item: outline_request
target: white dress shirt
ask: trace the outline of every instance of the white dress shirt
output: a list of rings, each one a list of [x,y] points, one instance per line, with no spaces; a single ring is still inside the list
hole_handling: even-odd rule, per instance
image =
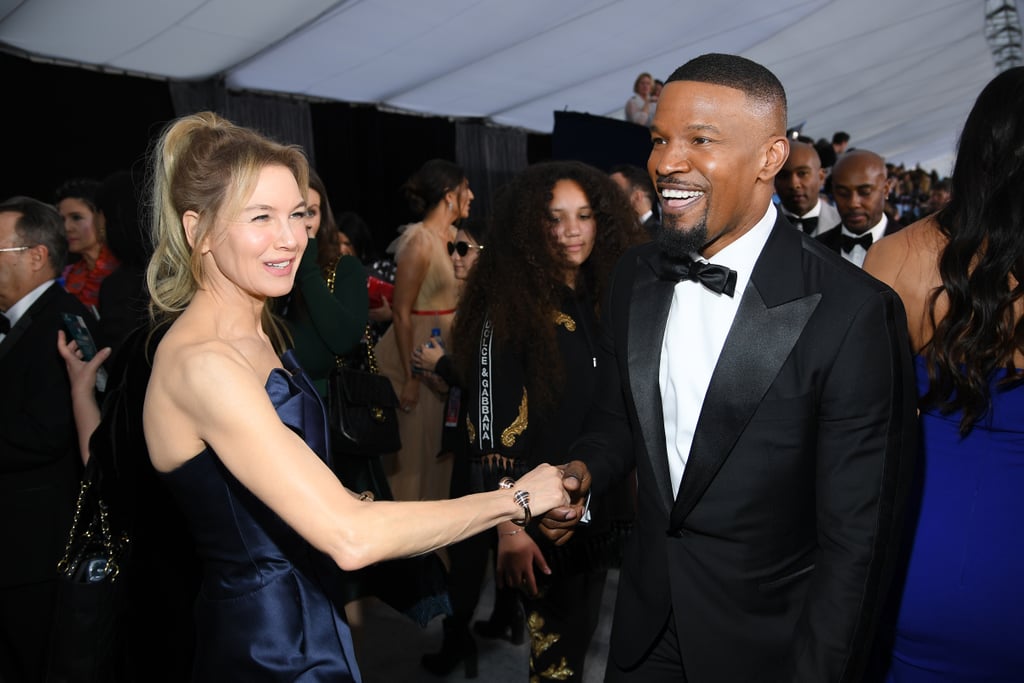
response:
[[[734,297],[712,292],[697,281],[683,280],[676,284],[662,342],[659,375],[669,470],[673,492],[678,492],[692,444],[697,423],[712,376],[754,266],[775,224],[777,209],[770,203],[764,217],[749,231],[706,261],[729,267],[738,273]]]

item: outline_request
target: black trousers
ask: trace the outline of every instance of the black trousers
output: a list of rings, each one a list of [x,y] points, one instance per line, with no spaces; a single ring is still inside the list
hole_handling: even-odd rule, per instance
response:
[[[675,624],[674,616],[671,611],[659,637],[638,665],[628,670],[618,667],[610,657],[607,664],[605,675],[605,683],[687,683],[687,679],[684,671]]]
[[[606,569],[574,574],[563,577],[551,576],[541,589],[538,599],[524,599],[530,639],[530,679],[582,682],[586,655],[598,622],[603,591],[607,574]]]

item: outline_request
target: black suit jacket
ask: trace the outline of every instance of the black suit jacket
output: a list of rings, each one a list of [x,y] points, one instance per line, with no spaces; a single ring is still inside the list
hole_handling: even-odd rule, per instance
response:
[[[7,561],[0,562],[0,586],[12,586],[55,578],[56,566],[66,542],[77,494],[81,463],[71,405],[69,384],[64,363],[57,350],[57,330],[62,328],[61,312],[77,313],[90,322],[92,317],[76,298],[54,283],[29,308],[0,344],[0,543]]]
[[[897,529],[915,443],[915,389],[904,312],[896,293],[791,227],[780,216],[758,260],[742,300],[708,388],[681,486],[671,491],[659,383],[660,352],[675,283],[659,279],[651,264],[658,258],[655,244],[641,245],[626,254],[615,270],[603,316],[602,381],[589,432],[574,445],[572,453],[588,463],[597,493],[636,467],[638,516],[620,575],[610,655],[620,667],[631,668],[647,653],[671,613],[675,620],[685,672],[695,682],[803,681],[813,683],[857,680],[892,564]],[[693,334],[700,334],[700,321],[693,320]]]
[[[816,239],[836,253],[842,255],[841,246],[842,248],[842,223],[818,235]],[[883,236],[887,236],[899,231],[903,227],[892,219],[888,219],[886,227]]]

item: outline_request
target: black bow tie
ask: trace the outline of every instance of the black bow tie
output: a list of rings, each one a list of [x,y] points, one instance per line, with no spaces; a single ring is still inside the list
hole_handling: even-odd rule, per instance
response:
[[[717,265],[695,260],[689,257],[678,259],[661,254],[658,275],[663,279],[677,282],[686,279],[701,283],[705,287],[714,292],[732,297],[735,291],[737,276],[735,271],[721,265]]]
[[[0,313],[0,334],[6,334],[10,332],[11,326],[10,321],[4,313]]]
[[[819,217],[813,217],[801,218],[794,216],[790,216],[789,219],[797,228],[802,230],[805,234],[812,234],[817,227],[819,222]]]
[[[865,251],[873,244],[873,237],[871,233],[867,232],[858,237],[854,237],[846,234],[841,234],[841,247],[843,252],[851,252],[855,246],[860,245]]]

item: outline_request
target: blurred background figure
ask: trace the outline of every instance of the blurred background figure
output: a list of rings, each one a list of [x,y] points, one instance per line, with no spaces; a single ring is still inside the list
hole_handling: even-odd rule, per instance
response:
[[[909,556],[903,576],[898,576],[897,607],[885,680],[890,683],[959,683],[1020,681],[1024,665],[1021,633],[1024,626],[1024,525],[1024,381],[1020,369],[1024,364],[1024,169],[1024,67],[1005,70],[983,89],[965,123],[950,184],[951,198],[944,208],[871,247],[864,269],[892,286],[904,301],[916,362],[920,396],[921,448],[917,468],[916,514],[908,515],[911,525],[903,545]]]
[[[97,219],[96,195],[99,190],[99,183],[90,179],[74,179],[66,182],[56,190],[54,203],[64,220],[71,262],[66,268],[63,275],[65,289],[74,295],[96,316],[100,283],[118,267],[118,261],[106,245],[105,231],[101,220]]]
[[[653,79],[649,73],[645,72],[638,75],[634,83],[633,94],[625,104],[625,117],[627,121],[641,125],[650,126],[652,121],[657,100],[656,96],[652,96]]]
[[[392,492],[397,500],[435,500],[447,497],[451,471],[451,457],[438,459],[441,445],[441,423],[446,397],[430,387],[422,386],[420,375],[413,372],[411,361],[413,348],[436,335],[448,340],[459,288],[446,245],[456,237],[456,223],[469,216],[473,193],[463,170],[454,163],[439,158],[427,162],[408,179],[403,188],[413,212],[422,217],[420,222],[407,226],[398,239],[395,250],[397,267],[392,308],[393,323],[375,347],[381,373],[391,380],[400,402],[399,420],[402,448],[400,452],[385,460]]]
[[[822,201],[820,193],[826,175],[817,151],[814,145],[794,139],[790,145],[790,154],[774,181],[782,212],[793,225],[809,235],[815,236],[839,225],[841,221],[836,208],[826,201]]]
[[[659,205],[655,188],[646,170],[631,164],[625,164],[611,168],[610,177],[623,191],[626,195],[637,219],[638,223],[646,232],[651,239],[655,237],[661,226],[658,213]]]

